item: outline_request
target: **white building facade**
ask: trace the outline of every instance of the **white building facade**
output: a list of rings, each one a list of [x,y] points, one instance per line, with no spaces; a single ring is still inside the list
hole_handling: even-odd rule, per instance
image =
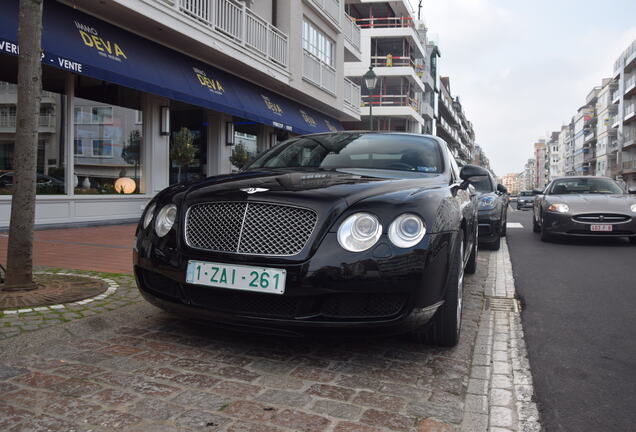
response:
[[[137,218],[148,201],[159,191],[173,183],[232,172],[230,160],[234,142],[246,142],[254,155],[296,134],[340,130],[343,122],[360,121],[360,87],[345,77],[344,61],[360,61],[360,29],[345,13],[344,0],[114,0],[102,3],[91,0],[57,1],[44,0],[43,57],[43,97],[40,112],[36,224],[51,224],[125,220]],[[8,225],[11,201],[12,159],[15,129],[17,62],[17,0],[5,0],[0,18],[0,227]],[[185,158],[176,150],[184,146],[194,146],[194,154]]]
[[[611,127],[617,129],[617,172],[628,185],[632,187],[636,186],[636,40],[620,55],[615,63],[613,77],[617,85],[615,90],[612,94],[612,103],[618,105],[617,114]]]

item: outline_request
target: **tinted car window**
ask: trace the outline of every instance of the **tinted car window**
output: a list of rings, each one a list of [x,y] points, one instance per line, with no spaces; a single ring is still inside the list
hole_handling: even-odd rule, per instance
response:
[[[307,136],[284,142],[265,153],[251,164],[247,169],[260,168],[319,168],[323,169],[360,168],[405,171],[424,173],[443,173],[443,161],[439,144],[435,140],[418,136],[387,134],[360,134],[342,133],[338,134]]]
[[[563,179],[555,180],[550,190],[549,195],[576,194],[620,194],[624,193],[622,188],[612,180],[603,178],[573,178],[571,179]]]
[[[476,190],[483,193],[491,192],[493,191],[493,187],[491,181],[489,177],[484,177],[482,179],[472,183]]]
[[[520,192],[519,196],[533,196],[533,193],[530,191],[524,191]]]

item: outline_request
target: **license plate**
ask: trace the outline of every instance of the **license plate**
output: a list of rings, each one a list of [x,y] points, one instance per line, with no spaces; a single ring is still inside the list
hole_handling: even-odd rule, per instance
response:
[[[274,294],[283,294],[285,290],[286,271],[281,269],[267,268],[238,265],[232,265],[209,262],[190,260],[188,264],[186,276],[186,282],[192,284],[223,288]]]
[[[608,224],[603,224],[601,225],[597,224],[593,224],[595,225],[591,225],[591,231],[600,232],[610,232],[613,230],[613,226]]]

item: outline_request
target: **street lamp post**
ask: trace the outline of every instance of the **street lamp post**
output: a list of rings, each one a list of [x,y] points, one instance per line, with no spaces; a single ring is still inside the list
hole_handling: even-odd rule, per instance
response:
[[[372,97],[371,93],[375,88],[377,84],[377,75],[373,71],[373,66],[371,65],[368,70],[363,76],[364,82],[365,80],[365,85],[369,94],[369,106],[370,112],[369,110],[370,117],[369,122],[370,130],[373,131],[372,103]]]

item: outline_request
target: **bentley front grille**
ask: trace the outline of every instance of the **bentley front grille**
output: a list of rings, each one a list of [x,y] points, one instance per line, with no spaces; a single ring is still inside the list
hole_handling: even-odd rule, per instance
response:
[[[256,255],[291,256],[300,253],[305,246],[316,224],[317,216],[313,210],[298,207],[267,203],[237,202],[213,202],[192,205],[187,211],[185,228],[185,240],[189,247],[212,251]]]

